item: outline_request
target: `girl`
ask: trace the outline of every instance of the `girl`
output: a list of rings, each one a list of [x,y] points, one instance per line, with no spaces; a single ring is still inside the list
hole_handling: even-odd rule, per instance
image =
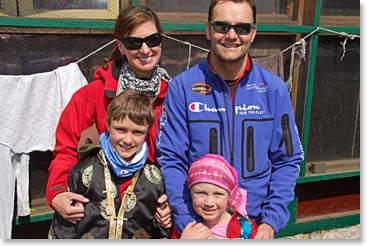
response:
[[[194,211],[201,217],[202,221],[201,223],[192,222],[187,225],[180,236],[181,239],[213,239],[242,238],[247,239],[254,238],[257,230],[257,224],[248,218],[246,210],[247,197],[246,190],[238,187],[238,176],[236,170],[221,156],[212,154],[208,154],[193,163],[188,172],[188,186],[190,190]],[[174,229],[172,238],[178,238],[178,231]]]

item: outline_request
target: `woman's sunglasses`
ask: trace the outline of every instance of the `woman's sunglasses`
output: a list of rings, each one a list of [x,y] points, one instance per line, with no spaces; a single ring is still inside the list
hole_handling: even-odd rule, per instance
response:
[[[233,25],[229,24],[225,22],[212,20],[212,21],[209,22],[213,27],[215,31],[215,32],[225,34],[229,32],[232,27],[238,35],[245,35],[250,33],[254,25],[251,23],[241,23]]]
[[[162,37],[160,33],[157,32],[149,36],[144,38],[132,37],[125,37],[121,39],[121,41],[128,50],[135,50],[140,49],[143,43],[145,43],[150,47],[154,47],[160,45],[162,41]]]

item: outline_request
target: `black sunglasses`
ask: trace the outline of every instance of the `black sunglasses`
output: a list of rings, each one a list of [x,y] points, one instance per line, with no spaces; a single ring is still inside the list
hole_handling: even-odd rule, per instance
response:
[[[238,35],[245,35],[250,33],[254,25],[251,23],[241,23],[233,25],[232,25],[225,22],[212,20],[208,22],[214,27],[215,32],[225,34],[229,32],[232,27]]]
[[[140,49],[143,43],[145,43],[150,47],[154,47],[160,45],[162,41],[162,37],[160,33],[157,32],[149,36],[144,38],[132,37],[125,37],[121,39],[120,39],[127,49],[132,50]]]

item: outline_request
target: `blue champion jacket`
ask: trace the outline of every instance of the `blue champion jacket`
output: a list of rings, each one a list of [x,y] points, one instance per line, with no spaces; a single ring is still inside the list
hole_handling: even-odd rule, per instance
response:
[[[230,90],[225,81],[211,71],[206,58],[202,62],[175,77],[171,82],[162,109],[160,117],[160,124],[157,135],[157,159],[163,173],[168,197],[174,212],[174,219],[180,233],[188,223],[194,219],[199,220],[192,207],[190,193],[187,187],[187,174],[190,164],[200,157],[209,153],[220,154],[235,167],[238,173],[240,187],[247,189],[248,195],[248,214],[257,224],[264,223],[270,224],[274,229],[276,233],[283,229],[289,221],[290,214],[287,207],[294,198],[294,190],[299,173],[300,164],[303,159],[303,150],[299,138],[289,94],[284,81],[259,65],[252,63],[250,72],[239,82],[232,102]]]

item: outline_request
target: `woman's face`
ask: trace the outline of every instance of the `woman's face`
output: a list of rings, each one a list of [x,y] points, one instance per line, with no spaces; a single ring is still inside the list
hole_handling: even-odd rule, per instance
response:
[[[126,48],[124,44],[119,40],[117,40],[117,45],[121,53],[121,54],[125,55],[130,66],[138,78],[151,78],[152,73],[159,61],[161,56],[161,44],[153,47],[149,47],[144,41],[140,48],[131,50]],[[133,29],[129,35],[129,37],[145,38],[153,34],[159,32],[153,21],[148,21]]]

